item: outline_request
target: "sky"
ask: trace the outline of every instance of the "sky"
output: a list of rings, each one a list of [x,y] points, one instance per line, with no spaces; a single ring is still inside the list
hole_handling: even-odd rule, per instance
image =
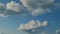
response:
[[[0,34],[59,34],[60,32],[60,0],[0,0]]]

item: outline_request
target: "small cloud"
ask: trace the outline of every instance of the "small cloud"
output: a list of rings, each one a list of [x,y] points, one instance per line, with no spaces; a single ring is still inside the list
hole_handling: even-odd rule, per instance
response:
[[[23,7],[23,6],[18,3],[14,1],[10,1],[12,2],[8,2],[7,4],[1,4],[0,2],[0,14],[1,18],[3,16],[7,17],[5,16],[9,15],[7,16],[19,14],[21,15],[22,14],[26,14],[27,15],[28,14],[28,10]]]
[[[43,26],[47,26],[48,24],[47,20],[46,22],[45,20],[42,25]]]
[[[56,30],[56,34],[60,34],[60,29],[58,30]]]
[[[0,15],[2,17],[7,17],[9,15],[1,14]]]
[[[32,30],[32,32],[35,32],[37,30]]]
[[[47,34],[44,32],[42,32],[42,34]]]

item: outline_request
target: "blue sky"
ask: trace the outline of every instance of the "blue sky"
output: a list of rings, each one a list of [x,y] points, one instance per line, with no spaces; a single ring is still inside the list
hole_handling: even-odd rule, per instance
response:
[[[42,5],[42,7],[40,5],[39,6],[37,5],[37,6],[34,6],[39,3],[33,3],[34,0],[33,1],[31,0],[32,2],[31,3],[33,3],[33,5],[29,4],[30,2],[29,2],[30,0],[27,1],[26,0],[24,1],[24,0],[23,1],[22,0],[20,1],[20,0],[0,0],[0,5],[2,4],[4,4],[5,7],[7,7],[8,9],[5,8],[5,9],[3,9],[2,13],[0,13],[0,14],[2,14],[2,15],[0,15],[0,32],[1,32],[0,34],[3,33],[3,34],[27,34],[27,33],[30,34],[30,31],[28,30],[28,32],[26,33],[26,31],[23,30],[21,33],[20,30],[17,29],[19,28],[20,24],[26,24],[29,23],[30,21],[35,20],[36,21],[36,20],[39,20],[40,22],[43,23],[44,21],[47,21],[48,22],[48,25],[46,27],[45,26],[44,27],[43,26],[41,28],[39,28],[39,32],[37,32],[37,34],[43,34],[44,31],[44,34],[56,34],[56,30],[60,30],[60,0],[55,0],[56,3],[57,3],[57,5],[56,6],[51,4],[51,6],[48,5],[47,3]],[[18,11],[18,8],[17,9],[14,9],[14,6],[13,9],[12,9],[6,6],[7,5],[9,6],[8,3],[11,3],[11,1],[13,1],[13,4],[12,3],[10,7],[13,6],[13,4],[19,3],[20,6]],[[25,5],[24,2],[26,2],[26,7]],[[6,11],[6,13],[3,11],[8,10],[8,11]],[[2,6],[0,6],[0,8],[3,7],[3,5]],[[48,8],[49,10],[46,10]],[[38,29],[37,26],[36,29]],[[16,3],[14,3],[15,1]],[[39,8],[41,9],[39,10]],[[0,12],[2,11],[0,10]],[[40,10],[42,10],[41,12]],[[34,31],[33,33],[35,33]],[[37,0],[36,1],[37,2]],[[28,8],[28,7],[30,7]],[[34,7],[36,7],[34,8]],[[26,11],[24,12],[24,11]],[[10,12],[12,12],[10,13]],[[2,16],[2,15],[4,15]],[[34,30],[34,29],[32,28]],[[38,1],[39,1],[39,0]],[[48,2],[48,1],[47,2]],[[46,4],[47,4],[47,5]],[[59,5],[58,4],[59,4]],[[18,5],[17,5],[18,6]],[[16,7],[16,6],[15,6]],[[38,7],[37,6],[38,6]],[[47,6],[47,7],[46,6]],[[59,7],[58,6],[59,6]],[[39,7],[39,8],[38,8]],[[41,7],[41,8],[40,7]],[[46,7],[46,8],[45,8]],[[36,8],[36,9],[35,8]],[[37,8],[38,8],[38,9]],[[43,8],[43,9],[42,8]],[[45,9],[44,8],[45,8]],[[11,10],[11,11],[10,11]],[[17,11],[16,10],[17,10]],[[37,10],[37,11],[36,11]],[[46,11],[45,11],[46,10]],[[29,12],[30,11],[30,12]],[[40,12],[39,11],[40,11]],[[50,12],[49,12],[50,11]],[[35,13],[36,12],[36,13]],[[32,33],[31,34],[32,34]]]

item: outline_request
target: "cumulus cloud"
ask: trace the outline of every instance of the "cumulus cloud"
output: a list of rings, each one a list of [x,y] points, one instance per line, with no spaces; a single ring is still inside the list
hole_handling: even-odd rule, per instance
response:
[[[32,15],[35,16],[42,14],[48,13],[52,11],[51,8],[51,7],[55,6],[58,7],[59,6],[60,8],[60,4],[59,3],[55,3],[55,0],[20,0],[24,6],[31,10],[32,10]]]
[[[21,5],[18,3],[14,1],[9,2],[6,4],[1,4],[0,2],[0,14],[9,15],[21,14],[25,15],[23,14],[29,15],[27,14],[32,14],[32,16],[36,16],[48,13],[52,11],[51,8],[51,7],[56,6],[56,7],[60,7],[60,3],[55,3],[55,0],[20,0],[21,3],[22,1],[22,5]],[[23,7],[23,5],[24,5],[24,6]]]
[[[60,29],[58,30],[56,30],[56,34],[60,34]]]
[[[47,26],[47,23],[46,23],[47,21],[45,21],[41,23],[39,20],[37,20],[35,21],[35,20],[33,20],[27,23],[27,24],[20,24],[20,26],[18,27],[18,30],[20,30],[20,31],[30,32],[31,33],[32,32],[33,34],[34,32],[39,31],[37,29],[41,28],[41,27],[44,27]],[[31,31],[31,32],[30,31]]]
[[[21,30],[25,30],[26,29],[27,30],[37,28],[41,26],[42,25],[38,22],[40,21],[36,21],[36,22],[33,20],[31,21],[26,24],[21,24],[19,29]]]
[[[15,12],[19,12],[20,11],[20,7],[19,3],[17,3],[13,1],[12,1],[8,3],[7,4],[7,9],[17,11]]]
[[[20,14],[27,14],[28,12],[27,13],[28,10],[23,7],[23,6],[18,3],[14,1],[10,1],[12,2],[8,2],[7,4],[1,4],[0,2],[0,16],[3,17],[1,16],[5,17],[10,15],[14,15],[18,14],[22,15]]]

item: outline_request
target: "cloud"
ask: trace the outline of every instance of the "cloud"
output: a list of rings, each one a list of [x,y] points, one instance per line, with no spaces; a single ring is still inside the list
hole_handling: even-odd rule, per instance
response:
[[[42,34],[47,34],[44,32],[42,32]]]
[[[26,14],[27,15],[32,14],[32,16],[36,16],[44,14],[49,13],[52,11],[51,8],[51,7],[56,6],[56,7],[60,7],[60,3],[55,3],[55,0],[20,0],[21,3],[22,1],[22,5],[19,5],[21,4],[14,1],[9,2],[5,4],[0,3],[0,14],[6,15],[4,16],[9,15],[13,15],[20,14],[21,16],[21,14],[25,15]],[[23,5],[24,5],[24,6],[23,7]],[[0,16],[1,16],[2,15],[0,15]]]
[[[42,25],[38,22],[40,21],[36,21],[36,22],[33,20],[31,21],[26,24],[21,24],[19,29],[23,29],[22,30],[26,29],[27,30],[37,28],[41,26]]]
[[[25,6],[31,8],[29,7],[36,9],[34,8],[42,7],[46,5],[46,7],[49,3],[49,5],[54,2],[56,1],[54,0],[20,0],[23,4]]]
[[[34,21],[36,20],[33,20],[31,21],[26,24],[20,24],[20,27],[19,25],[18,30],[28,32],[33,33],[39,31],[36,29],[40,29],[42,27],[46,27],[47,26],[47,22],[46,24],[47,21],[45,21],[41,23],[39,20]]]
[[[12,10],[18,12],[20,11],[20,7],[19,3],[17,3],[13,1],[12,1],[8,3],[7,4],[7,8],[8,10]]]
[[[21,14],[19,15],[23,14],[26,14],[27,16],[28,11],[27,13],[28,10],[23,7],[23,6],[18,3],[14,2],[16,1],[12,1],[10,2],[6,3],[8,4],[1,4],[0,2],[0,16],[3,17],[1,16],[5,17],[11,15]]]
[[[56,30],[56,34],[60,34],[60,29],[58,30]]]
[[[34,16],[38,16],[39,15],[48,13],[52,11],[51,8],[52,7],[54,6],[57,7],[59,6],[60,8],[60,4],[59,3],[55,3],[55,0],[21,0],[19,1],[23,3],[22,4],[26,7],[31,10],[31,14]]]
[[[8,17],[8,15],[2,14],[0,14],[1,17]]]
[[[45,20],[42,25],[43,26],[47,26],[48,24],[47,20],[46,22]]]
[[[44,14],[49,13],[52,11],[51,8],[51,7],[56,6],[56,7],[60,7],[60,3],[55,3],[55,0],[20,0],[21,3],[22,1],[22,5],[19,5],[21,4],[14,1],[9,2],[5,4],[1,4],[0,2],[0,14],[6,15],[13,15],[20,14],[21,16],[21,14],[25,15],[26,14],[27,15],[32,14],[32,16],[36,16]],[[24,6],[23,7],[23,5],[24,5]],[[1,16],[2,15],[0,15],[0,16]]]

